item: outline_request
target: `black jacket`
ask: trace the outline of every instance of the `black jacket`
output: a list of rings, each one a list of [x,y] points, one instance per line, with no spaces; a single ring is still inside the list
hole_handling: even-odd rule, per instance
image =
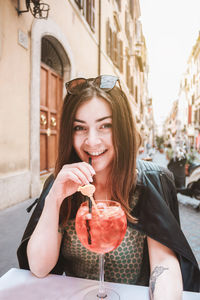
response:
[[[150,162],[138,160],[137,164],[138,174],[137,184],[136,188],[140,189],[140,196],[138,201],[132,212],[132,215],[138,218],[138,224],[129,224],[129,225],[140,231],[144,232],[148,236],[158,241],[175,252],[179,260],[182,274],[184,290],[198,292],[200,291],[200,271],[197,262],[187,241],[180,227],[177,197],[174,183],[173,176],[168,170]],[[42,211],[44,205],[44,201],[54,181],[53,174],[46,181],[42,192],[37,202],[38,202],[24,233],[21,243],[17,251],[17,254],[20,268],[29,269],[26,251],[27,243],[37,223]],[[55,274],[62,274],[63,270],[62,255],[60,255],[57,264],[51,272]],[[148,249],[146,244],[144,254],[142,269],[149,269]]]

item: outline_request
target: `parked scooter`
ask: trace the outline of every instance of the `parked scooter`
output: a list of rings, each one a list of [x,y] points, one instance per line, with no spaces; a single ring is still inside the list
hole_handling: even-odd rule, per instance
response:
[[[190,176],[195,169],[199,167],[200,167],[200,163],[198,162],[193,161],[189,163],[188,166],[188,176]]]
[[[187,163],[186,153],[183,148],[177,147],[176,150],[176,156],[175,154],[173,158],[171,158],[167,166],[169,170],[173,173],[176,187],[177,193],[180,193],[184,195],[196,198],[198,200],[200,200],[200,164],[196,162],[190,162],[188,170],[188,174],[189,176],[187,180],[187,187],[186,184],[185,164]]]
[[[170,160],[167,166],[169,170],[173,173],[175,181],[175,185],[178,191],[185,188],[185,181],[186,177],[185,172],[185,165],[187,160],[186,153],[184,148],[177,145],[174,151],[173,155]]]
[[[185,170],[186,158],[182,158],[180,159],[176,158],[172,158],[169,162],[167,166],[169,170],[173,173],[175,182],[175,187],[176,185],[177,192],[179,192],[184,189],[185,189],[185,183],[186,179]]]
[[[200,200],[200,163],[199,165],[195,167],[191,173],[191,174],[188,179],[187,186],[186,188],[179,191],[181,194],[192,197],[197,198],[195,199]]]

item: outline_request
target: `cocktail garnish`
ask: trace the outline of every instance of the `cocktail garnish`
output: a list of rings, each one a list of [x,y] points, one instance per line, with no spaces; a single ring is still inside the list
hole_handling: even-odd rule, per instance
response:
[[[96,211],[100,217],[100,214],[94,199],[93,196],[93,195],[95,191],[95,186],[91,184],[87,184],[89,185],[80,186],[78,189],[78,191],[82,193],[85,196],[89,197],[93,205],[96,210]]]
[[[79,191],[84,195],[89,197],[93,196],[93,195],[95,191],[95,186],[91,184],[86,184],[88,185],[80,186],[79,185],[78,191]]]

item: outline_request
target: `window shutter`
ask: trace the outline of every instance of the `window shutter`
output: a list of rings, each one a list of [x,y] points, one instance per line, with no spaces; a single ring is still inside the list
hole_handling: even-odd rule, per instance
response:
[[[198,119],[198,123],[200,126],[200,107],[199,109],[199,114]]]
[[[129,61],[127,58],[126,69],[126,83],[128,87],[129,89],[130,87],[130,68]]]
[[[83,7],[83,0],[75,0],[76,5],[77,4],[80,9],[84,8]]]
[[[90,25],[90,23],[91,15],[90,17],[91,12],[90,8],[91,2],[90,4],[91,0],[86,0],[86,20],[89,25]]]
[[[114,31],[113,33],[111,27],[110,29],[111,43],[111,60],[114,61]]]
[[[106,26],[106,50],[107,54],[110,58],[111,55],[111,51],[110,53],[111,47],[111,43],[110,28],[110,24],[108,19]]]
[[[83,0],[83,15],[85,18],[86,20],[87,18],[87,0]]]
[[[130,2],[130,14],[133,20],[134,14],[134,0],[129,0]]]
[[[139,87],[135,86],[135,102],[138,103],[138,88]]]
[[[120,39],[119,44],[119,69],[122,74],[123,72],[123,43]]]
[[[90,25],[93,32],[95,31],[95,0],[91,0],[91,21]]]
[[[192,107],[190,104],[188,107],[188,124],[191,124],[192,120]]]
[[[117,64],[117,52],[118,48],[117,50],[118,45],[117,40],[117,34],[115,31],[113,34],[113,39],[114,39],[113,43],[113,47],[114,51],[113,49],[114,52],[113,61],[116,66]]]
[[[134,95],[134,81],[133,76],[131,76],[130,83],[130,90],[132,95]]]

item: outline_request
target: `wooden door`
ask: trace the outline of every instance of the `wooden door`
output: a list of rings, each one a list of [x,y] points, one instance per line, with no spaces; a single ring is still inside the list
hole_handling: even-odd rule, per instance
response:
[[[41,175],[51,172],[54,170],[56,160],[57,156],[58,136],[59,129],[60,115],[61,108],[62,104],[62,93],[63,81],[61,77],[45,64],[41,64],[41,76],[40,99],[40,171]]]

